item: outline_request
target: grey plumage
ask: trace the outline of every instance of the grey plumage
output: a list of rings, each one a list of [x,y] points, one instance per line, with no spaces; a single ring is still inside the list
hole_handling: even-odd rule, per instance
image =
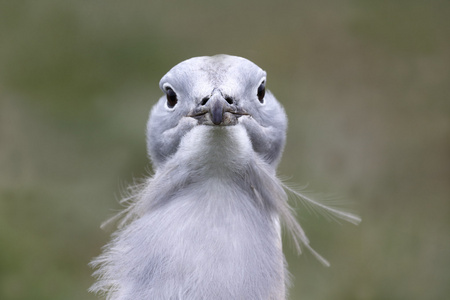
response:
[[[287,271],[281,245],[281,222],[290,230],[298,247],[302,244],[313,252],[323,263],[327,262],[312,250],[303,231],[296,221],[287,202],[285,188],[275,173],[285,144],[287,120],[283,107],[269,91],[265,91],[266,73],[252,62],[240,57],[219,55],[211,57],[199,57],[186,60],[173,68],[160,80],[160,86],[165,94],[151,110],[147,128],[147,148],[154,167],[154,174],[127,199],[129,206],[120,216],[119,228],[101,256],[94,260],[92,265],[98,267],[95,273],[99,280],[90,290],[105,293],[108,299],[286,299]],[[358,217],[316,204],[329,212],[354,223],[360,222]],[[314,203],[309,198],[302,199]]]

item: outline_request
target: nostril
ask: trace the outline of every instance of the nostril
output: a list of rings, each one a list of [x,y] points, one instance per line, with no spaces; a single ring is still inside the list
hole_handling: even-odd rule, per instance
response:
[[[225,99],[229,104],[233,104],[234,102],[234,100],[230,97],[226,97]]]
[[[202,99],[200,104],[202,105],[202,106],[206,104],[210,98],[208,97],[206,97]]]

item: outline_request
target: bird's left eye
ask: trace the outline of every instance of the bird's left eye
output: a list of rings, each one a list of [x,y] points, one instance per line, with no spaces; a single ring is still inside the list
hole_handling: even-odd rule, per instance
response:
[[[258,98],[261,103],[265,102],[264,101],[265,91],[265,81],[263,81],[258,88],[257,93]]]
[[[169,88],[166,88],[167,105],[169,108],[173,108],[177,103],[178,101],[176,93],[172,90],[174,89],[167,87]]]

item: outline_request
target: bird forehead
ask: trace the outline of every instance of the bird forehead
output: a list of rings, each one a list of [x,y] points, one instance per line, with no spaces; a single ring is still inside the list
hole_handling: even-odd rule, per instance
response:
[[[218,55],[209,57],[208,56],[196,57],[183,61],[175,66],[161,79],[160,85],[162,89],[163,85],[168,82],[181,87],[187,87],[190,89],[207,89],[216,88],[224,85],[229,87],[239,85],[239,83],[258,81],[260,78],[265,76],[265,72],[254,63],[244,58],[235,56],[225,55]]]

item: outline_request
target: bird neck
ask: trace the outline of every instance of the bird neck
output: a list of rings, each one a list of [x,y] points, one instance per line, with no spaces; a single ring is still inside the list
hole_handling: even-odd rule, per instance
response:
[[[283,197],[283,190],[279,186],[270,166],[259,159],[253,150],[245,129],[237,125],[225,127],[197,126],[184,137],[176,154],[167,160],[147,183],[143,190],[136,195],[137,199],[125,218],[129,220],[129,225],[119,232],[106,254],[97,261],[105,265],[99,273],[103,278],[96,289],[107,290],[109,285],[114,287],[112,299],[142,299],[144,294],[148,299],[178,299],[180,295],[186,295],[186,299],[218,299],[219,294],[221,299],[285,299],[285,267],[281,244],[280,225],[275,203]],[[136,289],[136,282],[140,283],[141,290]]]
[[[252,148],[250,140],[243,126],[238,125],[234,126],[211,126],[201,125],[196,127],[183,138],[176,155],[175,160],[185,165],[187,170],[192,171],[207,177],[219,177],[223,179],[229,177],[241,172],[245,167],[249,163],[254,159],[255,153]]]

